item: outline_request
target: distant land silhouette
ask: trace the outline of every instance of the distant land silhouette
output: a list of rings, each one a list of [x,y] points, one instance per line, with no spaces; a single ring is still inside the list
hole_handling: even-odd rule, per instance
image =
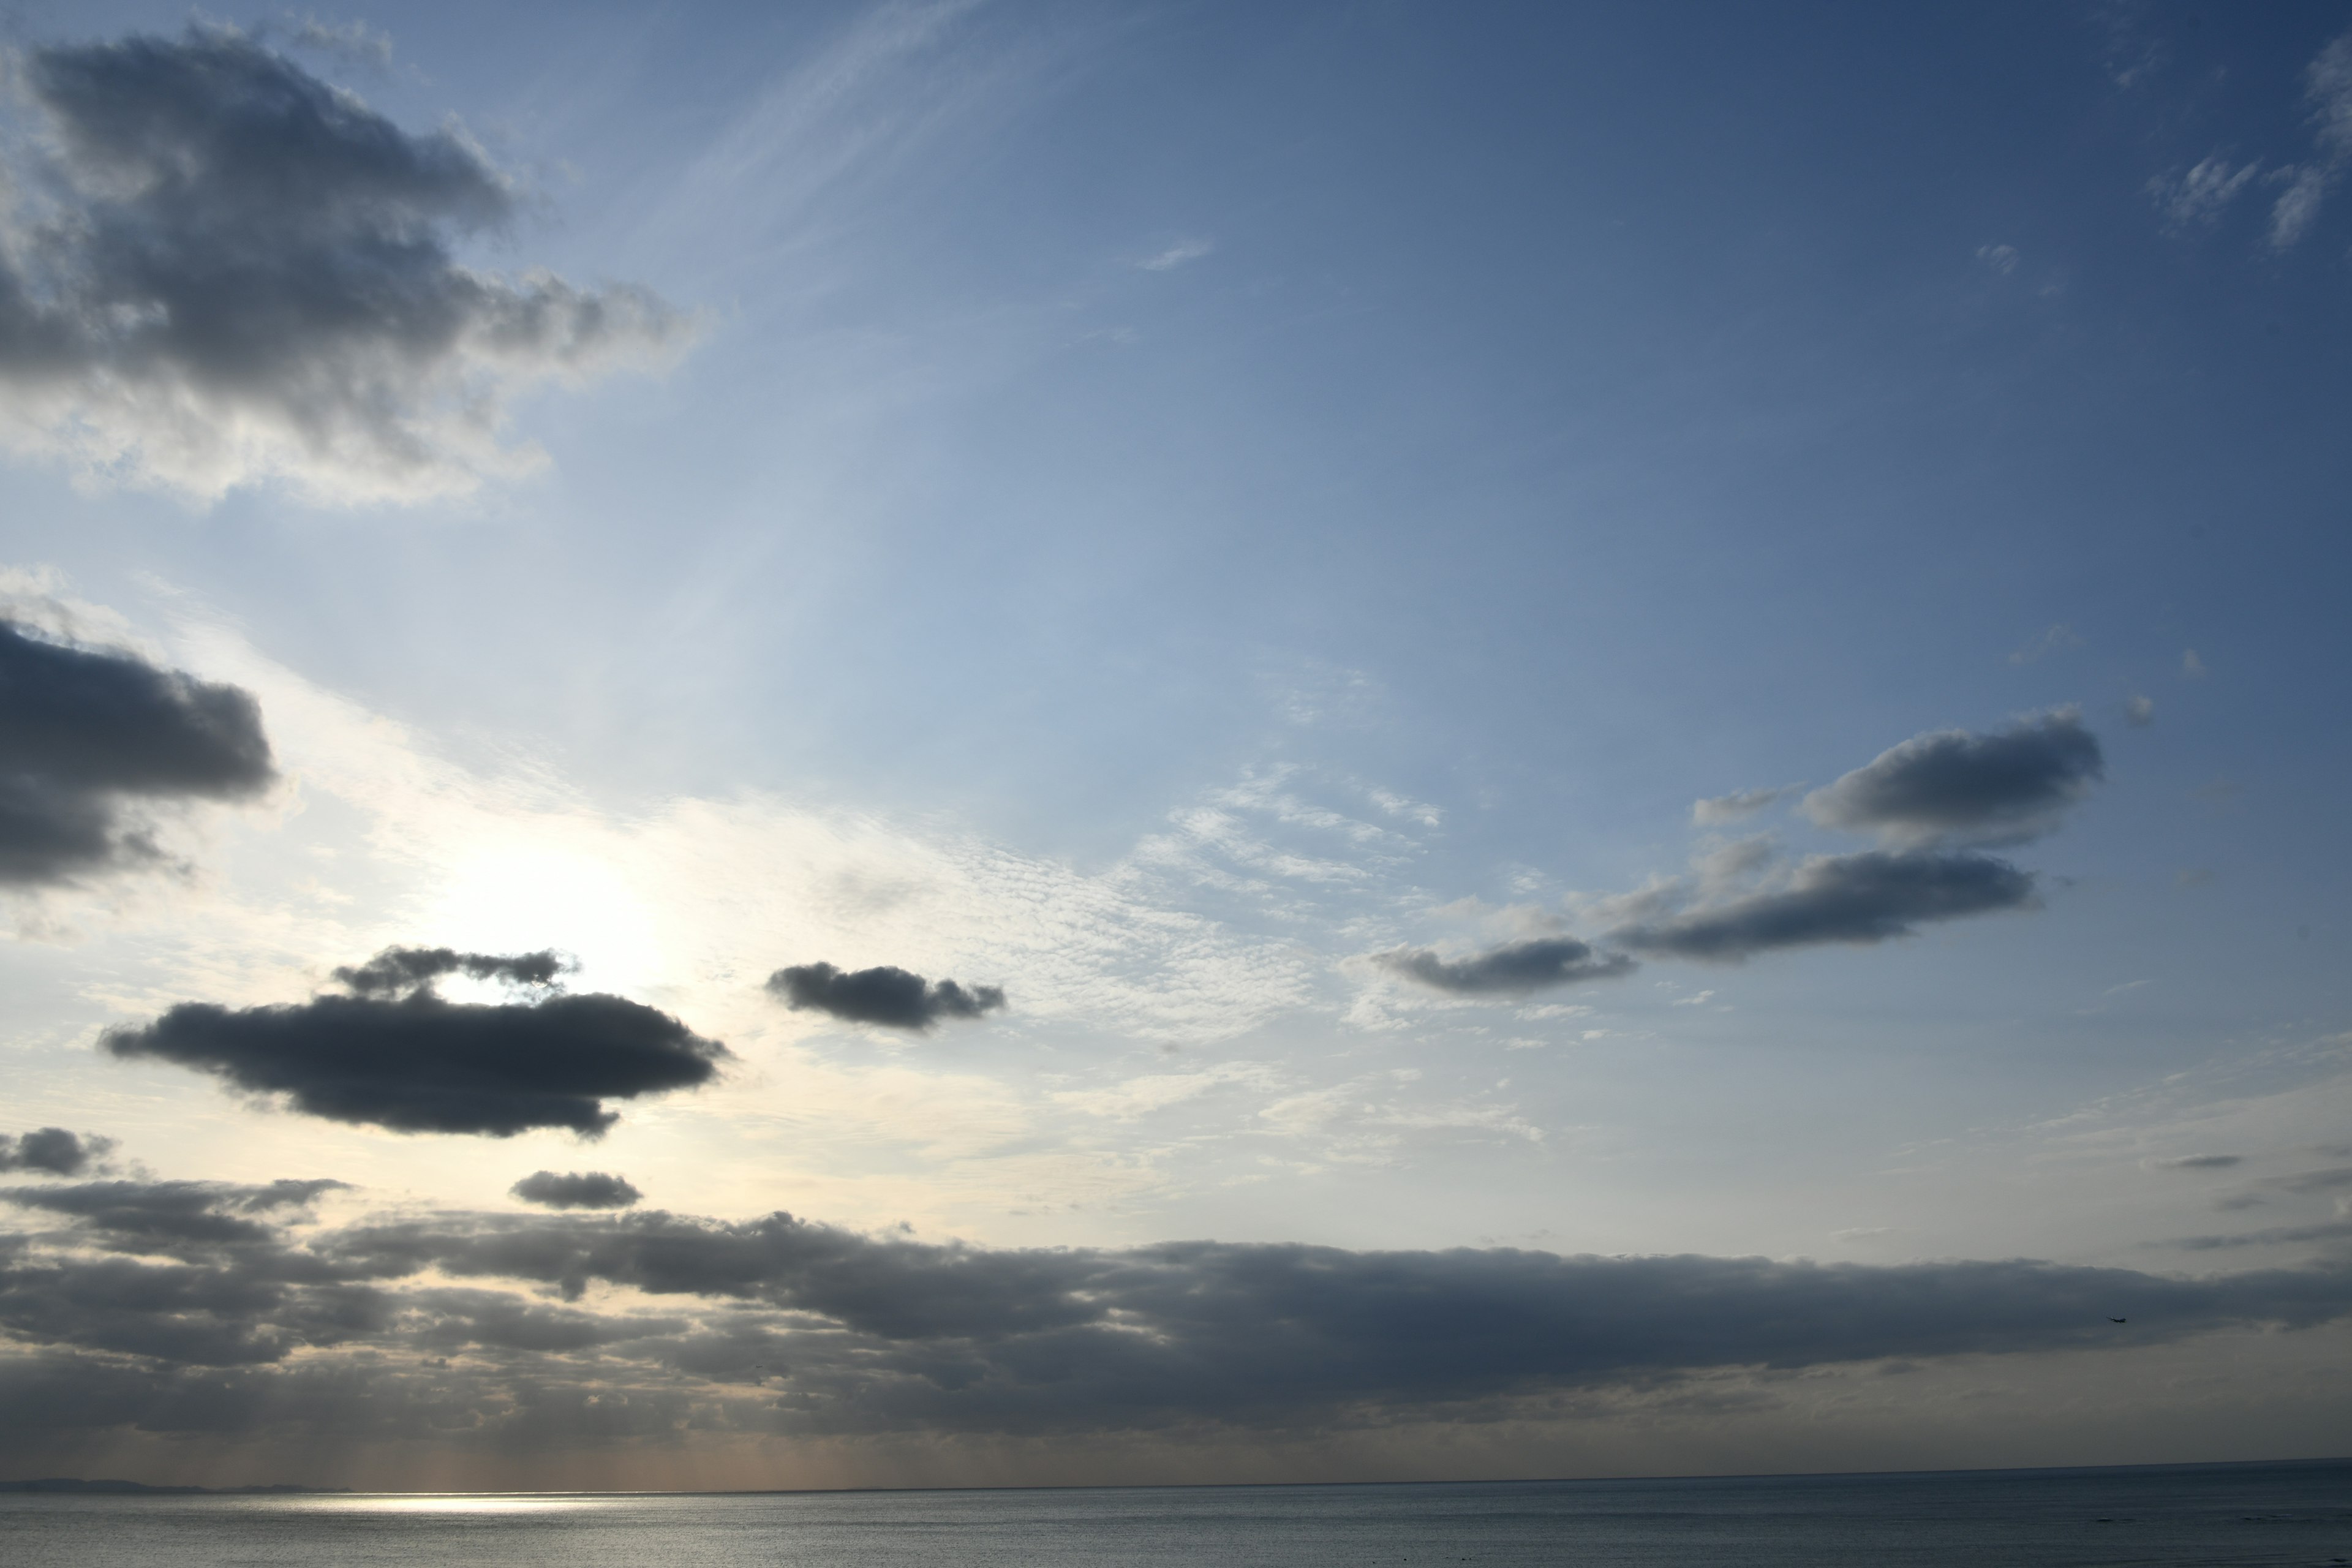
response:
[[[332,1493],[350,1491],[348,1488],[323,1488],[282,1484],[222,1488],[193,1486],[160,1486],[119,1479],[87,1479],[68,1478],[47,1478],[0,1482],[0,1493],[40,1493],[104,1495],[234,1495]]]

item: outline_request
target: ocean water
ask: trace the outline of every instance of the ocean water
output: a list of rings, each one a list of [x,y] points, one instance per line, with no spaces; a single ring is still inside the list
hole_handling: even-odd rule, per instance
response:
[[[219,1568],[279,1565],[462,1563],[484,1568],[788,1565],[792,1568],[1073,1564],[1460,1565],[1464,1564],[1737,1565],[1740,1568],[1895,1568],[1907,1564],[2032,1568],[2084,1565],[2344,1564],[2352,1560],[2352,1461],[1874,1476],[1402,1485],[924,1491],[733,1495],[379,1495],[120,1498],[0,1495],[0,1562],[7,1568]]]

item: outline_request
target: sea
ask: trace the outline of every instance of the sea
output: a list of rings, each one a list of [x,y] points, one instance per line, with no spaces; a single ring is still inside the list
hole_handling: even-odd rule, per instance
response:
[[[1190,1564],[1370,1565],[1558,1564],[1788,1568],[2087,1568],[2091,1565],[2345,1564],[2352,1561],[2352,1460],[2030,1471],[1465,1483],[697,1494],[398,1494],[140,1496],[0,1495],[0,1562],[7,1568],[158,1568],[460,1563],[486,1568],[789,1565],[793,1568]]]

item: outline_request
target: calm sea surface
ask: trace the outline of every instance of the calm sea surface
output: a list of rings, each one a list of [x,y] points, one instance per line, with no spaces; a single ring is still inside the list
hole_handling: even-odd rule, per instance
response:
[[[0,1495],[0,1563],[10,1568],[198,1568],[271,1564],[688,1565],[1107,1564],[1590,1564],[1871,1565],[2341,1564],[2352,1559],[2352,1461],[2322,1463],[1862,1477],[1366,1486],[635,1496],[595,1495],[81,1498]]]

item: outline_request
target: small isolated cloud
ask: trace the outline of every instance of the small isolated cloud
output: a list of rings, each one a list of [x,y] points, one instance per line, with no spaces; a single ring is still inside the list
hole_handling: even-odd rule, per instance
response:
[[[1718,826],[1748,817],[1795,793],[1803,786],[1790,785],[1756,788],[1695,801],[1691,810],[1692,822],[1698,826]]]
[[[972,1019],[1007,1005],[1002,987],[986,985],[963,986],[950,978],[933,983],[901,967],[881,966],[846,973],[825,962],[778,969],[767,980],[765,989],[794,1010],[816,1010],[847,1021],[922,1032],[943,1019]]]
[[[2060,623],[2053,625],[2009,654],[2009,662],[2014,665],[2029,664],[2067,648],[2082,646],[2084,638],[2068,625]]]
[[[68,884],[88,875],[159,863],[164,858],[141,808],[187,802],[247,800],[263,793],[277,776],[255,699],[236,687],[201,682],[184,673],[159,668],[129,653],[88,649],[43,639],[17,624],[0,619],[0,888]]]
[[[199,24],[180,36],[32,48],[16,58],[11,79],[47,133],[11,143],[0,184],[0,439],[26,454],[67,462],[86,479],[163,489],[209,502],[236,486],[279,479],[309,500],[331,504],[420,501],[530,469],[541,455],[502,439],[510,403],[531,387],[583,383],[618,367],[655,365],[685,345],[692,323],[645,289],[625,284],[584,289],[544,270],[507,278],[460,264],[452,245],[509,226],[521,208],[515,187],[459,130],[415,135],[240,32]]]
[[[1951,729],[1916,736],[1805,798],[1804,809],[1821,826],[1874,834],[1890,845],[1911,847],[1944,843],[1992,844],[2022,842],[2044,833],[2105,774],[2100,743],[2071,708],[2042,714],[1989,735]]]
[[[2209,672],[2207,667],[2195,649],[2184,650],[2181,662],[2181,675],[2185,679],[2204,679]]]
[[[1215,249],[1213,241],[1204,238],[1184,238],[1174,243],[1157,254],[1135,263],[1141,269],[1156,271],[1171,271],[1210,254]]]
[[[1976,253],[1977,259],[1997,274],[2007,276],[2014,272],[2021,258],[2020,253],[2015,247],[2005,244],[1990,244],[1979,247]]]
[[[2123,706],[2126,721],[2134,728],[2146,728],[2152,724],[2156,709],[2153,700],[2142,694],[2135,694],[2126,698]]]
[[[619,1119],[603,1101],[693,1088],[709,1080],[730,1054],[722,1044],[697,1037],[675,1017],[618,996],[594,994],[492,1005],[452,1003],[433,994],[429,975],[394,1000],[370,991],[408,950],[394,949],[352,971],[355,995],[322,995],[304,1004],[231,1009],[212,1004],[180,1003],[152,1024],[108,1031],[102,1047],[120,1059],[162,1059],[212,1075],[235,1089],[258,1096],[283,1096],[291,1109],[323,1119],[384,1127],[390,1131],[509,1136],[533,1128],[558,1128],[597,1138]],[[535,973],[544,953],[495,962]]]
[[[2147,191],[2166,217],[2167,226],[2177,230],[2210,225],[2261,170],[2258,161],[2233,169],[2227,158],[2216,153],[2189,169],[2157,177],[2149,182]]]
[[[2308,229],[2325,198],[2352,161],[2352,32],[2334,39],[2305,70],[2305,98],[2314,135],[2315,155],[2308,163],[2280,171],[2288,186],[2273,205],[2271,243],[2280,250],[2292,247]]]
[[[2204,1170],[2230,1168],[2243,1163],[2243,1156],[2231,1154],[2200,1153],[2161,1158],[2152,1158],[2143,1163],[2148,1170]]]
[[[1517,994],[1585,981],[1619,977],[1637,967],[1625,954],[1597,952],[1591,945],[1571,937],[1548,937],[1517,942],[1461,958],[1446,959],[1432,949],[1401,948],[1372,955],[1372,962],[1384,970],[1437,990],[1463,995]]]
[[[632,1206],[641,1200],[643,1194],[621,1175],[595,1172],[559,1173],[543,1170],[520,1180],[509,1190],[511,1194],[521,1201],[554,1209],[615,1209]]]
[[[79,1135],[64,1128],[46,1127],[15,1136],[0,1133],[0,1173],[31,1172],[61,1176],[81,1175],[90,1170],[116,1146],[114,1141],[99,1135]]]
[[[1868,851],[1851,855],[1815,857],[1798,865],[1784,886],[1702,907],[1649,923],[1623,926],[1608,933],[1612,943],[1646,955],[1738,963],[1759,952],[1826,943],[1873,944],[1912,934],[1918,924],[1989,912],[2036,907],[2033,877],[2005,861],[1978,853]]]
[[[511,955],[461,952],[446,948],[431,949],[394,947],[385,949],[362,965],[336,967],[331,977],[360,995],[402,994],[429,989],[436,979],[459,973],[478,980],[499,980],[517,984],[547,986],[572,966],[553,951]]]

